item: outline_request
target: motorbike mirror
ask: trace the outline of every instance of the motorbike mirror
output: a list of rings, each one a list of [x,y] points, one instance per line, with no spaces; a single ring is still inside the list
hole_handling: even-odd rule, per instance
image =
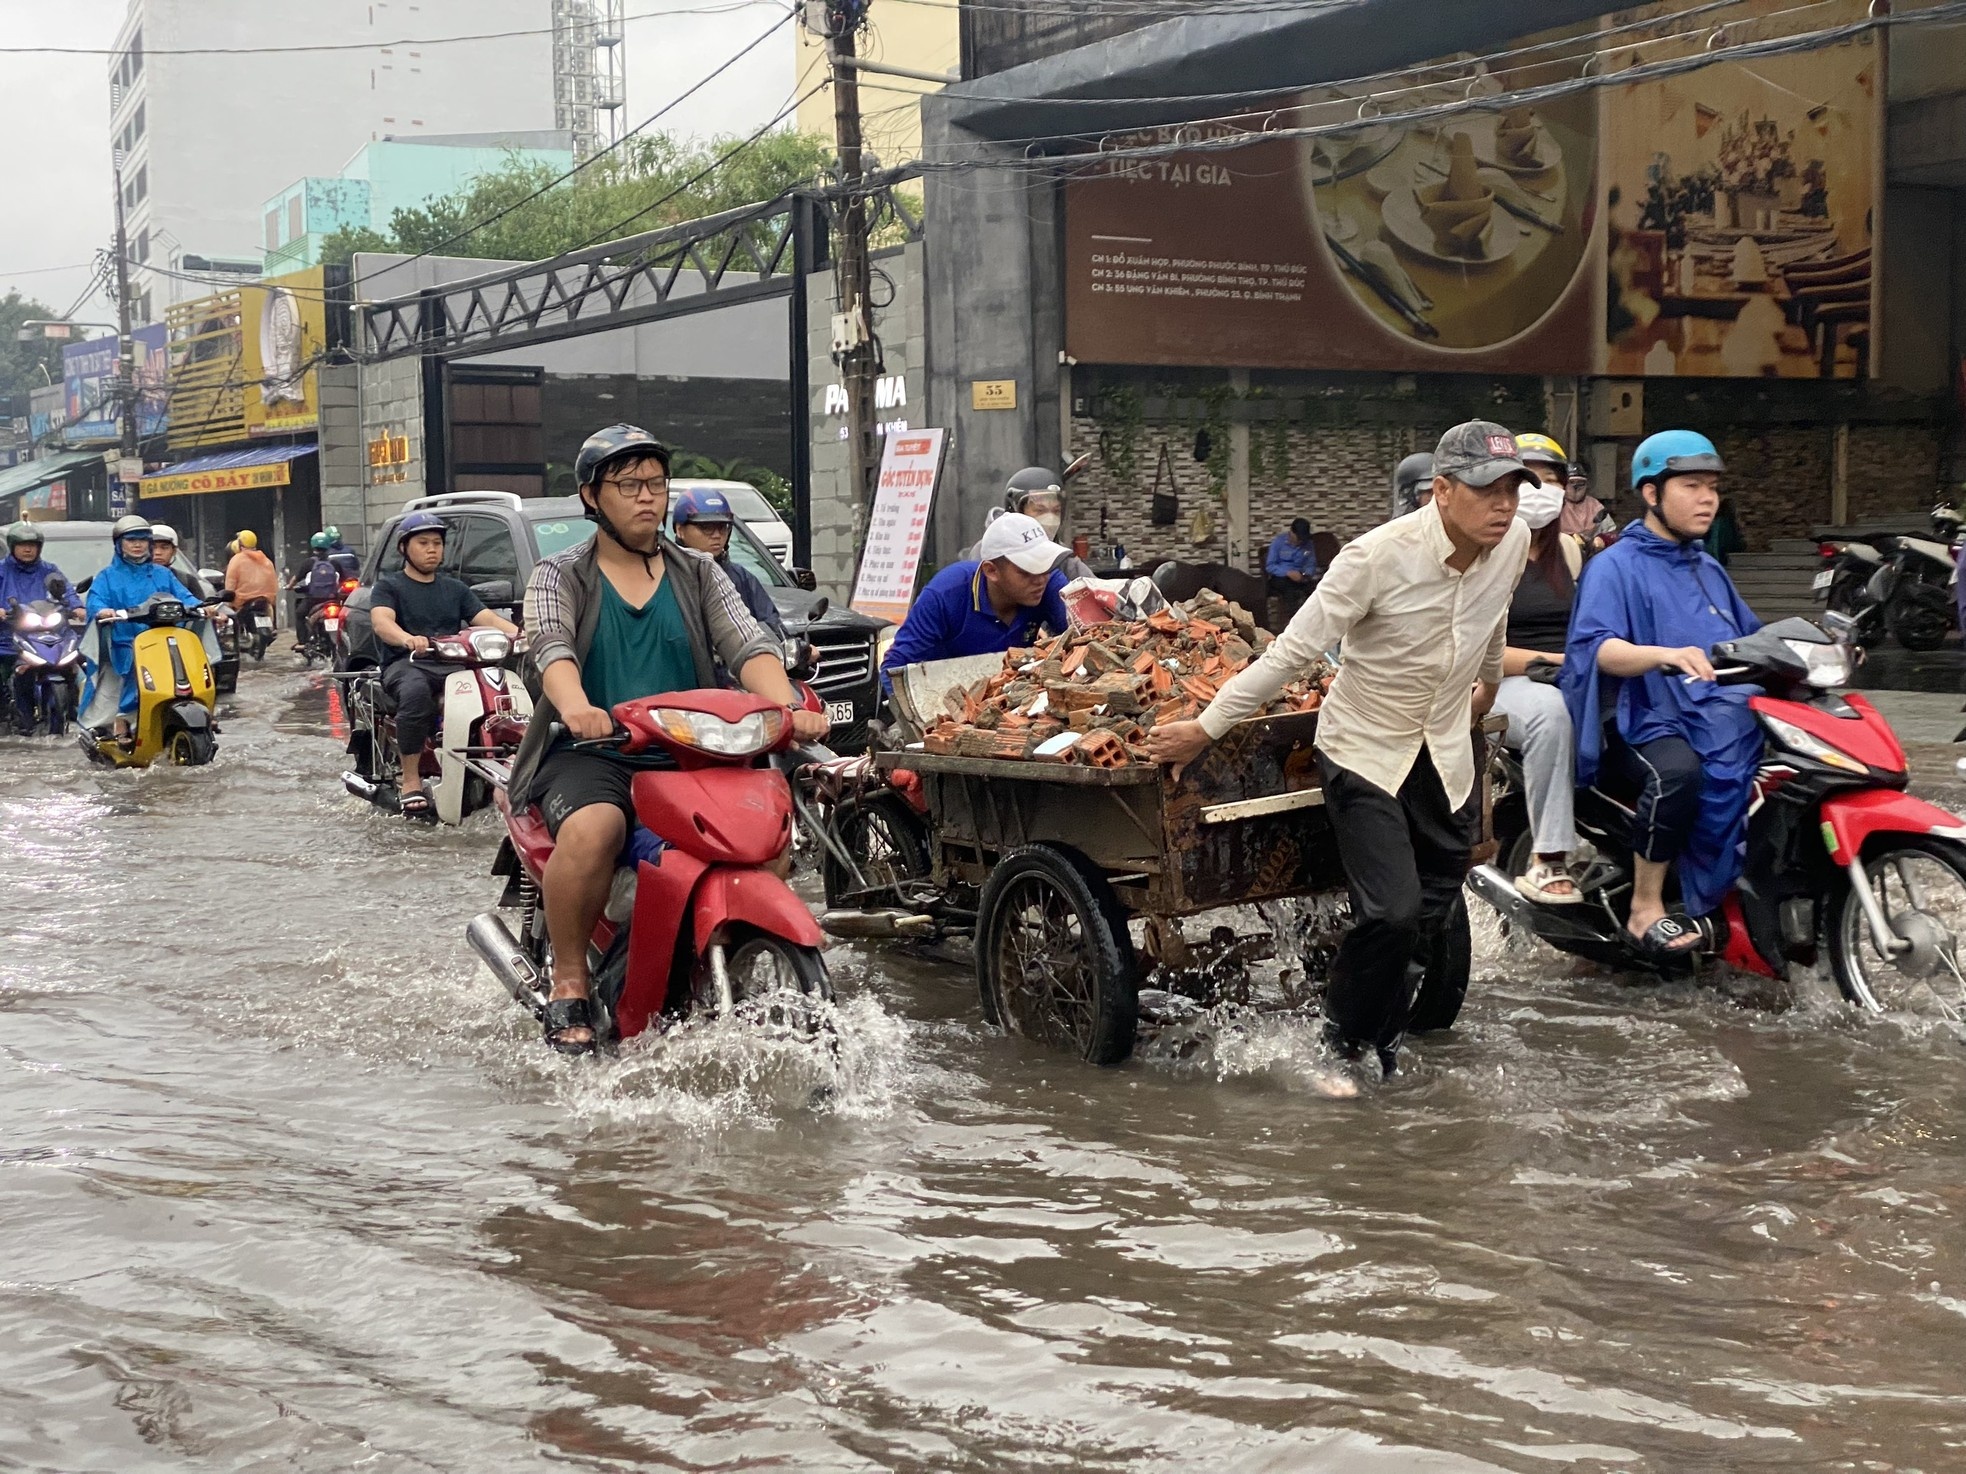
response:
[[[63,598],[69,588],[66,580],[61,574],[50,574],[45,581],[45,591],[51,599],[58,599]]]
[[[794,568],[789,571],[794,585],[802,590],[810,592],[817,590],[817,579],[816,574],[813,570],[805,568]]]
[[[1087,451],[1074,458],[1064,469],[1061,475],[1061,484],[1070,480],[1083,472],[1089,465],[1093,457],[1093,452]]]

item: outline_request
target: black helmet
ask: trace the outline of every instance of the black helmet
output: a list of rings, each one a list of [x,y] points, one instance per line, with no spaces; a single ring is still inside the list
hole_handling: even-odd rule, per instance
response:
[[[671,450],[644,429],[621,422],[594,433],[585,440],[577,455],[574,468],[577,486],[584,487],[595,484],[607,463],[630,456],[651,457],[659,461],[667,474],[671,463]]]
[[[1434,458],[1430,452],[1415,452],[1402,459],[1394,470],[1393,487],[1396,507],[1399,514],[1404,514],[1418,509],[1418,492],[1421,485],[1432,481],[1434,474]]]
[[[1016,472],[1007,480],[1004,507],[1010,511],[1022,511],[1027,500],[1033,495],[1046,494],[1057,495],[1062,492],[1061,480],[1057,472],[1043,467],[1031,466]]]

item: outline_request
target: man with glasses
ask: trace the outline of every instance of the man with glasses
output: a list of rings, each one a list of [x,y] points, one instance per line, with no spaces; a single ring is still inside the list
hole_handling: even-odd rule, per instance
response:
[[[524,624],[531,644],[526,666],[536,705],[507,787],[515,805],[537,804],[557,842],[542,881],[553,960],[552,994],[544,1016],[545,1040],[562,1054],[585,1054],[595,1047],[586,953],[633,819],[630,766],[610,752],[570,750],[570,740],[607,738],[615,704],[668,691],[717,687],[718,661],[750,692],[792,708],[795,698],[779,646],[762,630],[715,561],[688,553],[667,537],[670,451],[646,430],[619,423],[588,437],[575,462],[579,494],[598,531],[591,541],[539,561],[530,576],[524,602]],[[793,733],[801,741],[823,740],[828,724],[819,714],[792,710]]]

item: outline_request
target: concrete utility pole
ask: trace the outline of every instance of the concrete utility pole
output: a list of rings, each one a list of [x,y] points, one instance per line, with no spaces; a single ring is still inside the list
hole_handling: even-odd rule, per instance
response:
[[[863,544],[874,492],[873,477],[880,461],[874,433],[874,383],[876,374],[870,305],[871,275],[868,247],[868,218],[864,184],[863,145],[855,54],[855,35],[865,17],[867,0],[840,0],[829,8],[827,42],[835,100],[836,141],[843,197],[837,214],[839,241],[836,257],[836,279],[839,307],[833,323],[833,345],[846,395],[855,547]]]
[[[109,509],[112,519],[129,511],[129,484],[122,477],[132,461],[136,462],[140,478],[141,458],[131,313],[123,183],[120,152],[114,162],[115,210],[114,266],[116,286],[118,337],[118,371],[115,390],[120,399],[121,415],[120,459],[116,472],[109,480]]]

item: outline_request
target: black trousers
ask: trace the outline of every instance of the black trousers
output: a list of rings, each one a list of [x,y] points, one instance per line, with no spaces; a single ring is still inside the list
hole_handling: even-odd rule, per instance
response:
[[[1464,881],[1473,840],[1478,787],[1458,811],[1451,806],[1429,752],[1423,747],[1396,796],[1322,757],[1326,811],[1332,823],[1351,898],[1355,923],[1336,954],[1326,1013],[1328,1030],[1344,1043],[1393,1048],[1404,1033],[1418,984],[1418,969],[1410,966],[1421,952],[1421,941],[1437,933]]]
[[[1702,768],[1699,758],[1684,738],[1665,737],[1633,747],[1608,731],[1603,761],[1615,786],[1636,793],[1631,841],[1635,856],[1649,861],[1669,862],[1677,858],[1686,847],[1699,817],[1702,792]]]
[[[1270,575],[1268,579],[1268,592],[1280,601],[1282,615],[1285,621],[1292,617],[1314,589],[1314,581],[1294,582],[1286,578]]]
[[[439,722],[439,702],[449,669],[418,664],[406,658],[393,661],[383,669],[380,681],[396,703],[396,725],[398,749],[406,769],[415,761]]]
[[[37,720],[36,703],[36,678],[33,671],[19,668],[13,655],[0,656],[0,663],[11,667],[10,684],[14,722],[17,732],[24,734],[34,729]]]

